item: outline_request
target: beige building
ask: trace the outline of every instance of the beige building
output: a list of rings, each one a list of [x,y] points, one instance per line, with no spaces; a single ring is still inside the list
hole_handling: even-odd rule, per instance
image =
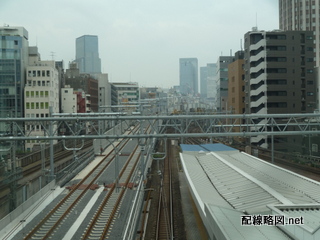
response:
[[[26,84],[24,90],[25,101],[24,102],[24,112],[26,118],[44,118],[49,117],[50,111],[51,106],[53,113],[59,113],[59,83],[58,72],[55,66],[55,61],[39,61],[37,62],[33,62],[33,65],[27,67],[27,77]],[[39,123],[35,124],[26,123],[25,128],[26,132],[30,132],[30,136],[43,136],[46,134],[45,130],[49,126],[43,126]],[[27,140],[25,143],[26,150],[32,150],[35,144],[39,144],[39,142],[34,140]],[[53,131],[55,132],[57,126],[54,126]]]
[[[240,51],[235,54],[235,60],[231,63],[228,66],[228,98],[227,102],[228,110],[230,113],[237,114],[243,114],[245,111],[245,107],[244,78],[244,71],[243,67],[244,61],[243,56],[244,58],[244,52]]]

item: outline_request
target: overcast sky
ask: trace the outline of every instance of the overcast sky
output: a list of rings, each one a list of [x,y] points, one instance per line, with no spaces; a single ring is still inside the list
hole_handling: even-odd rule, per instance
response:
[[[109,74],[109,81],[114,82],[138,82],[140,86],[155,87],[171,87],[179,84],[179,58],[192,57],[198,58],[199,67],[204,66],[208,63],[216,63],[218,56],[233,54],[240,49],[244,34],[257,25],[260,30],[270,31],[279,28],[278,11],[278,0],[136,0],[13,0],[0,0],[0,25],[7,24],[11,26],[23,26],[29,31],[29,46],[38,46],[42,61],[52,59],[52,51],[56,60],[64,60],[66,69],[69,62],[75,59],[75,39],[85,34],[97,35],[99,39],[99,53],[102,64],[102,71]]]

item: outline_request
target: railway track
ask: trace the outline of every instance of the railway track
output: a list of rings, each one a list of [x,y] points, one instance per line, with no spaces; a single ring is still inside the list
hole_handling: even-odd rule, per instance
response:
[[[120,173],[120,182],[124,182],[124,187],[119,190],[121,191],[115,191],[118,187],[115,183],[103,200],[82,237],[82,239],[105,239],[110,229],[112,222],[117,214],[117,210],[119,207],[127,189],[128,184],[135,170],[140,158],[141,153],[137,154],[138,148],[138,144],[130,155],[129,159],[125,165]]]
[[[164,167],[162,173],[161,185],[159,194],[158,213],[156,236],[156,240],[165,239],[173,239],[174,234],[173,223],[173,206],[172,181],[171,162],[169,158],[168,154],[167,154],[164,161]],[[167,144],[167,149],[169,150],[170,145],[168,140],[165,144]]]
[[[184,217],[182,212],[182,208],[179,178],[179,170],[180,172],[179,162],[177,140],[168,140],[165,142],[166,146],[166,155],[165,159],[158,162],[159,160],[153,162],[152,168],[150,172],[150,178],[147,184],[147,191],[144,204],[141,225],[138,231],[140,239],[186,239],[186,235],[184,221]],[[164,152],[164,144],[158,144],[159,148],[155,151]],[[161,171],[160,175],[158,171],[158,166]]]
[[[105,156],[77,185],[72,187],[71,191],[45,216],[25,237],[24,239],[55,239],[54,233],[61,225],[64,220],[65,222],[69,214],[74,210],[76,206],[96,181],[111,163],[115,159],[115,155],[112,153],[116,150],[113,149],[110,153]],[[121,150],[129,140],[129,138],[118,143],[116,147]],[[86,186],[83,191],[76,191],[82,186]],[[137,131],[137,128],[133,130],[133,131]],[[110,156],[111,160],[107,160]]]
[[[137,166],[140,160],[141,153],[138,148],[137,144],[133,152],[129,156],[128,160],[122,169],[119,176],[119,181],[124,184],[121,185],[124,186],[120,188],[120,191],[115,191],[118,189],[115,183],[103,200],[98,209],[91,220],[90,223],[85,231],[82,236],[82,239],[106,239],[108,235],[111,235],[111,230],[112,224],[118,213],[121,204],[128,190],[128,184],[132,179],[135,171],[137,171]],[[148,126],[145,130],[145,133],[149,133],[152,127]]]

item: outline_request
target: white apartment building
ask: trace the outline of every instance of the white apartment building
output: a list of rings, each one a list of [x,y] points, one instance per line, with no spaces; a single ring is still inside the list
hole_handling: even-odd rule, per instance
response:
[[[26,84],[24,90],[24,112],[26,118],[44,118],[49,117],[50,111],[50,107],[52,107],[52,113],[59,113],[59,81],[58,72],[55,66],[55,61],[39,61],[30,66],[27,67],[27,77]],[[42,126],[40,123],[34,124],[27,123],[25,126],[26,133],[30,133],[30,136],[43,136],[46,134],[44,130],[45,128],[48,129],[48,126]],[[39,144],[39,142],[35,140],[27,140],[25,143],[26,150],[32,150],[35,144]],[[53,126],[53,132],[57,132],[56,131],[57,126]]]
[[[65,86],[67,87],[61,89],[61,112],[64,113],[77,113],[77,95],[74,91],[74,89],[69,86]]]

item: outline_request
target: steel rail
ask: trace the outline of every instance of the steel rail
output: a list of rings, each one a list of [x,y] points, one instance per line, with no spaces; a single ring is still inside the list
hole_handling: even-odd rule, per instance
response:
[[[172,182],[172,175],[170,162],[169,157],[169,146],[166,147],[168,152],[166,155],[164,162],[164,167],[161,182],[161,187],[159,195],[158,214],[157,220],[156,239],[174,239],[174,230],[173,226],[174,222],[173,215],[173,205]],[[164,144],[169,145],[169,139]]]
[[[106,196],[102,202],[96,213],[90,222],[90,224],[83,235],[82,239],[87,239],[91,238],[89,237],[99,218],[101,214],[109,200],[117,186],[114,184],[111,188]],[[137,151],[138,146],[138,144],[130,155],[128,160],[125,165],[122,169],[119,175],[121,177],[132,158],[135,152]],[[110,214],[108,222],[114,215]],[[106,227],[106,228],[110,226],[111,222],[109,225],[107,222]]]
[[[118,209],[125,193],[127,189],[127,186],[135,170],[140,159],[141,151],[140,151],[132,167],[128,176],[125,181],[124,185],[125,187],[121,189],[121,191],[114,205],[106,224],[101,233],[100,238],[100,239],[104,239],[110,229],[111,224]],[[97,223],[98,222],[101,215],[108,203],[108,202],[117,186],[114,184],[106,196],[103,200],[91,221],[85,232],[82,236],[82,239],[90,239],[90,236]],[[119,179],[123,176],[129,164],[132,160],[135,153],[137,152],[139,145],[137,144],[132,152],[129,157],[119,174]],[[150,124],[145,130],[145,132],[148,132],[150,128]]]
[[[82,185],[93,172],[98,169],[109,156],[113,153],[114,149],[111,150],[92,170],[72,189],[71,190],[43,219],[33,228],[33,230],[28,233],[24,239],[32,239],[32,236],[36,234],[39,230],[48,220],[67,200],[71,198],[71,197],[78,188],[78,187]],[[45,234],[42,239],[48,239],[49,237],[52,233],[66,216],[73,208],[96,180],[110,164],[115,157],[114,155],[112,158],[103,168],[90,182],[88,185],[80,194],[71,204],[58,219],[53,225]],[[127,143],[120,142],[117,145],[123,144],[121,150],[125,145]],[[127,142],[130,140],[128,139],[125,141]]]

